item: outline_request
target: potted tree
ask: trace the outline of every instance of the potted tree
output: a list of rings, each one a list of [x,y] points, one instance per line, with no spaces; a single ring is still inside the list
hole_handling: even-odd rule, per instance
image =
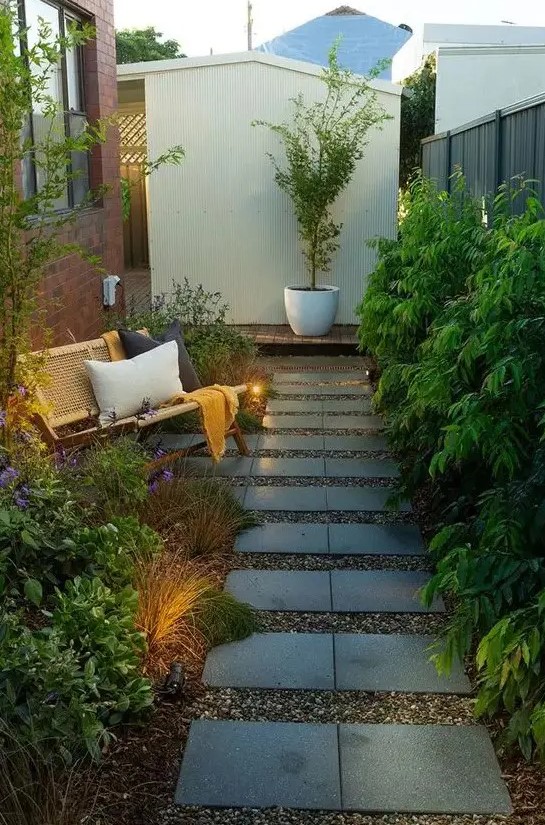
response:
[[[338,247],[342,224],[334,222],[331,212],[332,206],[351,180],[358,161],[363,157],[367,133],[373,126],[378,126],[387,116],[379,105],[374,91],[368,83],[384,69],[382,64],[365,79],[339,67],[338,56],[339,40],[329,51],[328,66],[322,72],[324,94],[320,100],[306,104],[302,93],[293,99],[293,118],[291,123],[274,124],[266,121],[255,121],[254,125],[269,127],[281,139],[285,155],[285,166],[270,154],[275,171],[275,179],[280,188],[290,196],[296,214],[309,280],[307,284],[286,287],[284,291],[285,305],[288,321],[295,334],[305,336],[321,336],[328,333],[336,317],[339,298],[339,287],[318,283],[318,273],[330,272],[332,258]]]

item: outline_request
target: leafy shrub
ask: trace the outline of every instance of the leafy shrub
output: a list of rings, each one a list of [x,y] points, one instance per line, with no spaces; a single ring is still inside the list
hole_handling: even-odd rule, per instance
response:
[[[258,433],[264,430],[261,417],[245,409],[240,409],[237,414],[236,419],[239,426],[244,433]]]
[[[241,505],[229,483],[215,478],[177,478],[167,484],[161,484],[156,492],[146,500],[140,512],[141,519],[155,529],[178,549],[182,549],[190,556],[206,556],[231,550],[235,539],[239,533],[255,524],[255,518]]]
[[[148,494],[147,474],[146,467],[149,460],[140,445],[130,438],[120,438],[110,443],[101,443],[85,452],[79,471],[76,476],[76,481],[80,480],[89,490],[93,500],[99,508],[107,517],[125,512],[131,512],[138,503],[144,501]]]
[[[67,584],[64,592],[58,591],[56,607],[51,616],[51,625],[41,630],[31,630],[21,624],[17,613],[5,613],[0,619],[0,706],[2,719],[17,727],[18,734],[26,741],[48,743],[52,749],[54,741],[66,760],[85,749],[96,759],[111,740],[109,729],[127,716],[141,712],[152,703],[151,684],[139,675],[141,657],[145,648],[144,638],[134,628],[137,594],[130,586],[115,594],[96,579],[77,578]]]
[[[477,706],[479,713],[509,712],[508,739],[518,742],[527,756],[534,746],[545,753],[544,697],[545,687],[541,664],[545,649],[541,633],[541,595],[545,587],[543,548],[545,481],[544,415],[545,389],[545,222],[540,202],[525,188],[525,209],[520,215],[511,206],[520,193],[515,185],[503,188],[493,202],[488,227],[482,222],[481,205],[471,200],[459,179],[452,196],[435,192],[430,183],[414,182],[398,240],[379,246],[379,261],[361,308],[360,342],[375,354],[383,370],[376,403],[387,417],[392,445],[404,456],[403,487],[409,495],[425,487],[442,526],[430,545],[438,570],[423,593],[426,603],[438,592],[453,597],[454,610],[437,666],[448,671],[454,657],[465,657],[481,641],[477,660],[484,676]]]

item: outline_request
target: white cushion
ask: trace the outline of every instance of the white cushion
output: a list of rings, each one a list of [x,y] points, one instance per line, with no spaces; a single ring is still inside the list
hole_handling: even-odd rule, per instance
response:
[[[85,365],[100,412],[99,419],[102,423],[111,422],[114,413],[116,419],[128,418],[140,412],[145,401],[154,409],[184,391],[179,376],[178,349],[176,341],[172,341],[133,358],[119,361],[109,362],[86,360]]]

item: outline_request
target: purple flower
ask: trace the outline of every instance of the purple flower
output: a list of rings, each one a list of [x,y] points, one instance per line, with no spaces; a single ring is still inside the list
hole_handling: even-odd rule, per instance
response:
[[[6,487],[10,484],[19,476],[19,472],[15,468],[8,466],[0,473],[0,488]]]
[[[166,455],[166,451],[165,451],[159,447],[158,446],[154,452],[154,457],[155,459],[159,459],[165,456]]]
[[[149,493],[153,494],[156,493],[159,487],[159,478],[155,478],[150,481],[150,482],[148,486]]]
[[[14,491],[14,501],[17,506],[22,509],[26,509],[29,505],[29,489],[26,485],[22,485]]]
[[[164,481],[169,482],[174,478],[174,473],[170,470],[166,469],[162,471],[161,476],[161,477]]]
[[[6,426],[6,421],[7,415],[5,411],[1,411],[0,409],[0,427],[2,427]]]
[[[27,394],[27,390],[24,386],[20,385],[17,387],[17,391],[21,397],[25,398]]]

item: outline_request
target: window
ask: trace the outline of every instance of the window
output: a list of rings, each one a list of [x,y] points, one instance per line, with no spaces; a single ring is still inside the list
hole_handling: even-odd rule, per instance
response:
[[[47,95],[59,103],[59,112],[52,124],[50,115],[44,112],[44,106],[34,100],[23,138],[31,137],[33,143],[39,144],[49,134],[75,137],[85,128],[86,120],[83,89],[83,58],[81,46],[64,52],[58,66],[52,69],[47,80]],[[56,3],[45,0],[25,0],[21,5],[21,27],[28,29],[27,38],[29,49],[36,44],[40,18],[50,27],[53,38],[64,35],[69,28],[82,22],[70,11]],[[89,160],[87,152],[72,152],[66,163],[71,174],[65,191],[55,204],[55,209],[66,209],[82,204],[89,190]],[[35,154],[26,158],[23,168],[23,187],[25,196],[30,197],[44,186],[44,170],[40,165],[40,159]],[[26,44],[20,44],[24,50]]]

